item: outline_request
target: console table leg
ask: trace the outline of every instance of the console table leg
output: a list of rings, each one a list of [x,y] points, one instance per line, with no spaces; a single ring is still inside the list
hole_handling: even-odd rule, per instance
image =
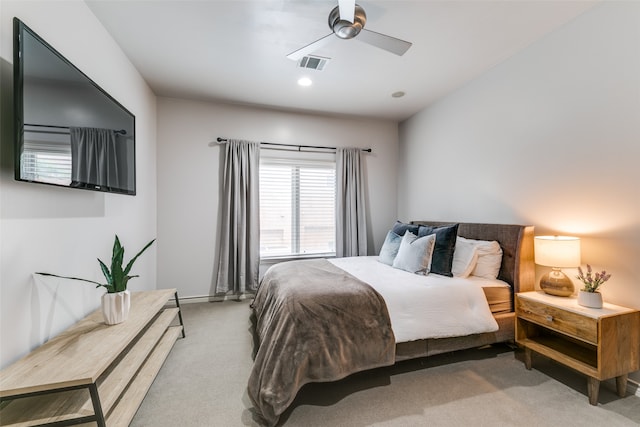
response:
[[[616,377],[616,387],[618,396],[623,397],[625,397],[626,393],[628,375],[626,374]]]
[[[592,377],[588,377],[588,389],[589,403],[592,405],[597,406],[600,385],[600,381]]]
[[[176,305],[178,309],[178,313],[180,325],[182,326],[182,337],[184,338],[186,337],[185,332],[184,324],[183,322],[182,313],[180,307],[178,295],[177,290],[175,293],[175,299]]]
[[[525,348],[524,356],[524,360],[525,366],[527,370],[531,370],[532,368],[532,350],[529,348]]]
[[[99,397],[97,387],[95,383],[89,385],[89,390],[91,397],[93,407],[96,420],[98,427],[106,427],[106,424]]]

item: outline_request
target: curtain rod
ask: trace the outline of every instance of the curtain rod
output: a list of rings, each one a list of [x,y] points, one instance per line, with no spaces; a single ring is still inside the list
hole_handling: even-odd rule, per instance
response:
[[[25,123],[24,126],[38,127],[42,127],[58,129],[63,129],[70,130],[69,126],[48,125],[36,124],[29,124]],[[122,129],[120,130],[114,130],[114,132],[120,134],[125,135],[127,134],[126,130]]]
[[[297,147],[299,152],[303,148],[317,149],[336,150],[336,147],[321,146],[303,145],[298,145],[278,143],[260,142],[260,145],[274,146],[291,147]],[[221,137],[217,137],[217,143],[225,143],[229,140]],[[372,152],[372,148],[363,148],[362,151],[367,152]]]

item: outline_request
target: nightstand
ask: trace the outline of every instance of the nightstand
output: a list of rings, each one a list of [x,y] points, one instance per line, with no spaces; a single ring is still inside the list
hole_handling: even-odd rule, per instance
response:
[[[588,390],[589,402],[593,405],[597,405],[600,382],[615,377],[618,396],[625,397],[628,373],[640,369],[640,311],[606,303],[602,309],[593,309],[580,306],[575,298],[558,297],[535,291],[517,294],[515,299],[516,321],[516,342],[525,349],[525,367],[530,370],[532,366],[532,350],[588,376]]]

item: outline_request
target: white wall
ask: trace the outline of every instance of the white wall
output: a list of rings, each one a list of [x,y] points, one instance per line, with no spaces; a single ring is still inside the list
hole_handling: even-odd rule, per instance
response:
[[[117,232],[130,257],[156,234],[156,100],[152,92],[121,50],[84,3],[80,1],[2,1],[0,5],[0,74],[1,78],[0,185],[0,366],[4,367],[99,306],[99,297],[104,292],[82,282],[34,278],[32,272],[43,271],[102,280],[96,256],[109,261],[114,236]],[[101,193],[18,182],[13,180],[13,159],[12,52],[13,28],[12,19],[18,17],[128,109],[136,116],[137,197]],[[133,270],[142,277],[130,281],[131,290],[155,289],[156,285],[156,251],[154,246],[138,260]]]
[[[292,144],[371,147],[374,153],[365,155],[366,178],[370,213],[369,230],[369,245],[371,253],[379,251],[387,231],[396,218],[396,205],[397,123],[389,121],[320,116],[229,105],[165,98],[158,98],[158,221],[159,239],[164,243],[158,247],[158,283],[160,287],[178,287],[181,297],[199,297],[213,295],[214,262],[217,258],[218,195],[220,179],[221,148],[214,142],[218,136],[232,138]]]
[[[503,223],[523,223],[536,225],[536,234],[576,234],[582,238],[582,263],[606,269],[614,275],[602,290],[605,301],[640,308],[639,258],[640,254],[640,2],[608,2],[596,7],[400,125],[399,184],[399,216],[407,218]],[[546,271],[539,267],[538,277]]]

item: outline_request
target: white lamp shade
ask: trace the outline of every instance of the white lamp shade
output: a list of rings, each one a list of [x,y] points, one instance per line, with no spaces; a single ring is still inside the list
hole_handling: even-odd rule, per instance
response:
[[[534,249],[535,263],[544,266],[562,268],[574,268],[580,266],[581,259],[580,244],[580,239],[577,237],[563,236],[535,236],[534,243]]]

